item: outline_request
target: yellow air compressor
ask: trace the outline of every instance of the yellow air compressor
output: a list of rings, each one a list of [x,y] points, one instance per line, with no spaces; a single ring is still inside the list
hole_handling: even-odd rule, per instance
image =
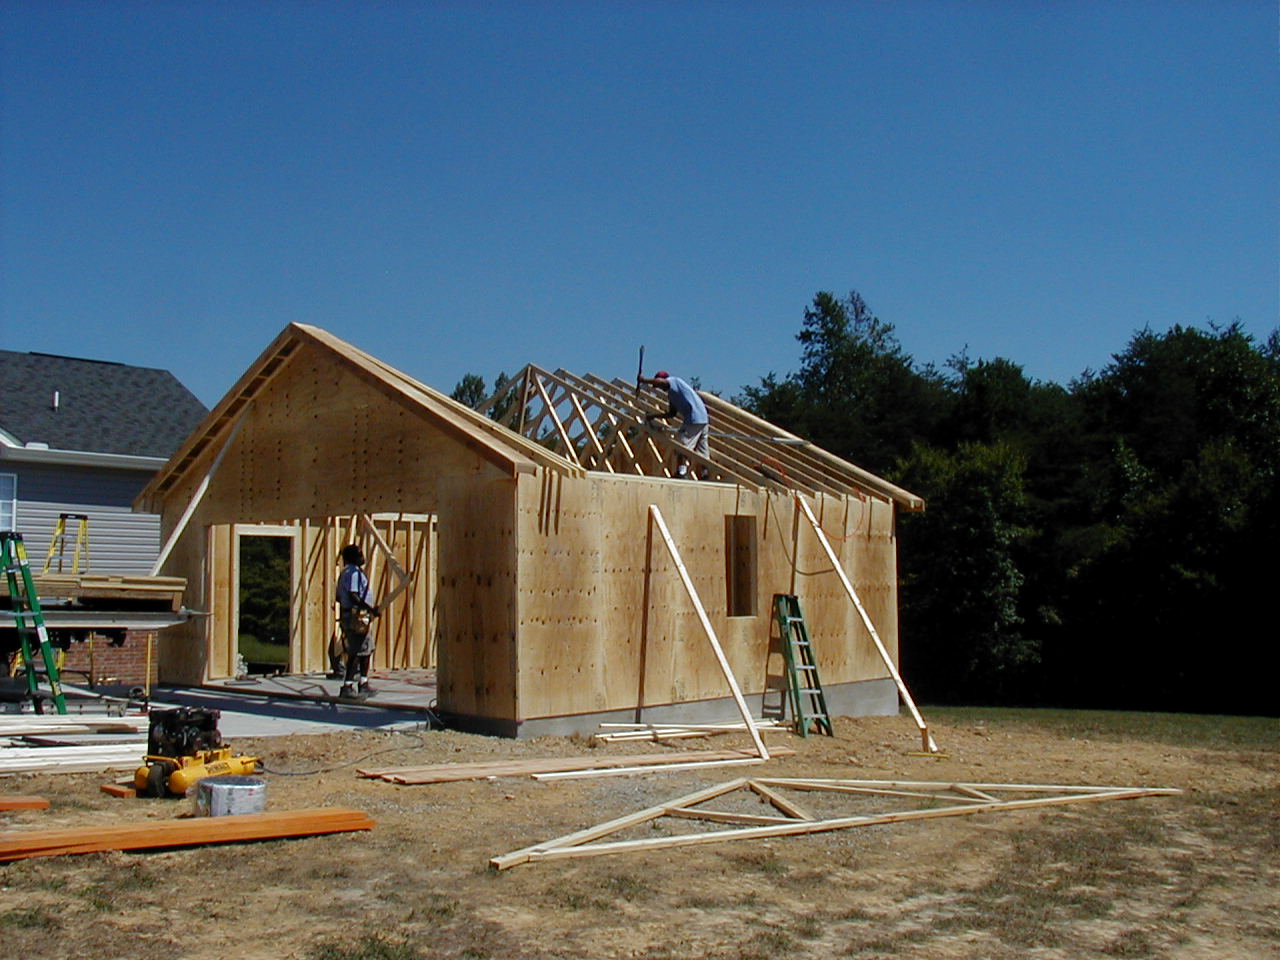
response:
[[[139,795],[152,797],[183,796],[201,778],[217,775],[239,775],[255,773],[260,763],[259,757],[233,756],[232,748],[223,742],[217,727],[221,711],[184,707],[151,711],[147,752],[143,765],[135,772],[134,785]]]

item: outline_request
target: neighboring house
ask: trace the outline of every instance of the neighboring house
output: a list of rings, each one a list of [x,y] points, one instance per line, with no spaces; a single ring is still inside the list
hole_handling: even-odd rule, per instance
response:
[[[735,710],[706,632],[712,626],[748,701],[760,706],[781,673],[773,614],[775,593],[800,596],[834,714],[896,713],[899,692],[831,559],[854,585],[889,658],[898,655],[896,513],[924,509],[923,500],[710,394],[703,394],[715,424],[708,482],[670,479],[671,437],[645,426],[644,415],[665,408],[665,400],[623,383],[527,369],[501,401],[513,428],[489,419],[319,328],[292,323],[261,355],[139,495],[137,508],[162,514],[165,537],[175,544],[161,572],[187,579],[187,606],[210,613],[161,632],[160,679],[195,684],[236,674],[238,603],[244,588],[239,558],[246,537],[284,539],[291,565],[289,671],[325,671],[334,627],[333,584],[342,543],[363,539],[379,599],[404,570],[407,587],[380,617],[375,668],[436,667],[440,708],[456,725],[516,736],[592,729],[601,718],[724,719]],[[684,559],[677,569],[654,528],[661,518]],[[679,570],[702,598],[706,620],[699,618]]]
[[[159,552],[159,517],[132,512],[131,502],[207,413],[205,406],[168,371],[86,359],[0,350],[0,528],[22,533],[34,573],[40,573],[60,513],[80,514],[88,516],[89,570],[96,574],[148,574]],[[69,573],[78,525],[69,521],[63,562]]]

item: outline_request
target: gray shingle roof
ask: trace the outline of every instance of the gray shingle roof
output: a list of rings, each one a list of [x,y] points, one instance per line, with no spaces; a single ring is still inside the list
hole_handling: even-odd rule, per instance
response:
[[[108,362],[51,355],[0,350],[0,428],[21,443],[43,442],[53,449],[167,458],[201,422],[208,409],[168,371]],[[54,391],[58,394],[57,409],[54,405]]]

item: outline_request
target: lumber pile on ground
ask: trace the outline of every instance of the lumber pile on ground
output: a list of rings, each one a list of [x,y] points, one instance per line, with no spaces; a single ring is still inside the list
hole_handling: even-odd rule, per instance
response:
[[[146,743],[133,743],[74,746],[39,747],[20,746],[0,747],[0,775],[30,772],[64,773],[81,772],[96,772],[117,769],[132,769],[140,765],[146,750]]]
[[[601,723],[599,731],[593,735],[593,739],[603,742],[617,742],[639,740],[659,742],[670,740],[712,736],[745,731],[747,726],[741,721],[728,721],[721,723],[698,724],[687,723]],[[755,720],[753,725],[759,732],[789,732],[791,728],[775,720]]]
[[[65,574],[43,573],[32,576],[37,594],[43,603],[59,599],[86,600],[114,600],[147,601],[152,609],[167,609],[175,611],[180,609],[183,593],[186,587],[186,579],[179,577],[152,577],[140,575],[82,574]],[[0,597],[8,597],[7,583],[0,582]]]
[[[441,764],[411,767],[407,766],[379,769],[358,769],[359,776],[381,779],[398,784],[424,784],[512,776],[526,776],[585,771],[597,771],[612,768],[629,768],[627,772],[650,772],[687,764],[756,761],[762,760],[754,751],[727,750],[723,751],[675,751],[657,754],[593,757],[549,758],[485,761],[471,763]],[[771,752],[776,756],[794,754],[794,749],[776,748]]]
[[[0,833],[0,862],[38,857],[117,850],[157,849],[209,844],[305,836],[371,829],[376,823],[363,811],[346,808],[314,808],[300,810],[121,824],[74,828]]]
[[[58,734],[98,733],[145,734],[149,731],[149,718],[145,715],[129,717],[80,714],[0,714],[0,737],[19,737]]]

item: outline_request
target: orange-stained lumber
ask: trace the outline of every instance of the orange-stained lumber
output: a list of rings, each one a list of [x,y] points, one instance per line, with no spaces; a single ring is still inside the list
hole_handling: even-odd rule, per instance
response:
[[[7,795],[0,795],[0,811],[33,810],[49,809],[50,803],[47,799],[37,796]]]
[[[0,833],[0,862],[36,857],[119,850],[150,849],[302,836],[371,829],[376,823],[362,811],[345,808],[314,808],[299,810],[112,825],[102,824],[89,827]]]

